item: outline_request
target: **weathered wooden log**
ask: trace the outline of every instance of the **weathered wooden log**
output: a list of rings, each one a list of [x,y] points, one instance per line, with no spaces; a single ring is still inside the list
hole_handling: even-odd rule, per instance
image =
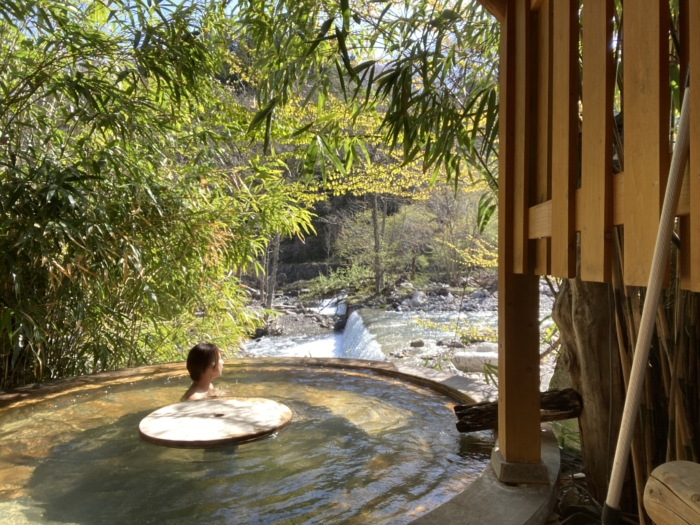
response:
[[[687,461],[673,461],[657,467],[652,473],[646,484],[644,494],[644,505],[648,514],[657,525],[688,525],[700,523],[700,465]]]
[[[582,408],[582,399],[578,392],[570,388],[569,389],[548,391],[540,394],[540,421],[545,422],[576,418],[580,415]],[[498,402],[484,402],[472,405],[456,405],[454,410],[459,420],[456,425],[459,432],[470,432],[482,430],[496,429],[498,425]]]

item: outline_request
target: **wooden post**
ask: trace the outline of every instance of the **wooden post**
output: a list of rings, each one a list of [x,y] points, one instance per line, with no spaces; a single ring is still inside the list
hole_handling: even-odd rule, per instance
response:
[[[581,248],[580,261],[581,280],[610,283],[612,266],[612,213],[613,209],[612,188],[613,99],[614,95],[614,73],[612,49],[614,0],[587,0],[583,7],[583,32],[582,43],[583,65],[582,92],[583,110],[581,162],[582,166],[581,187],[582,199],[580,213]]]
[[[522,63],[518,64],[516,58],[517,28],[523,26],[516,23],[516,16],[530,16],[529,0],[508,0],[506,19],[501,28],[500,113],[499,214],[499,446],[499,452],[506,463],[531,463],[541,467],[541,450],[539,412],[539,330],[538,319],[539,299],[538,278],[531,274],[515,274],[513,270],[514,215],[515,183],[516,83],[508,80],[516,74],[517,67],[527,67]]]
[[[637,0],[624,4],[624,77],[625,179],[624,218],[625,236],[625,260],[624,276],[626,285],[637,286],[647,286],[669,168],[669,65],[668,52],[669,10],[667,2],[660,0]]]

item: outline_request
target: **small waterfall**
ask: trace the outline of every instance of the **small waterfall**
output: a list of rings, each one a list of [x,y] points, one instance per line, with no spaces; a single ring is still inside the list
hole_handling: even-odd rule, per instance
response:
[[[363,319],[356,310],[349,317],[343,336],[341,346],[341,353],[336,357],[344,357],[360,359],[383,360],[387,360],[380,345],[365,325]]]

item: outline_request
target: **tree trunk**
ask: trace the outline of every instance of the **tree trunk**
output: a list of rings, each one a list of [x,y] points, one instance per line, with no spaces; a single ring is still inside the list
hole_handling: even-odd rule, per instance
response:
[[[379,220],[379,211],[378,194],[373,194],[372,216],[374,239],[374,263],[375,285],[375,291],[378,295],[384,287],[384,273],[381,261],[381,236]]]
[[[615,313],[612,291],[608,284],[584,282],[578,279],[563,280],[555,302],[552,316],[561,333],[562,350],[559,358],[569,374],[572,387],[582,395],[583,409],[579,419],[585,473],[589,492],[601,504],[607,495],[607,482],[614,455],[624,402],[624,387],[614,326]]]
[[[271,309],[276,289],[278,266],[280,243],[280,233],[276,232],[271,240],[268,250],[270,259],[269,264],[270,268],[267,277],[267,294],[265,302],[265,306],[267,309]]]

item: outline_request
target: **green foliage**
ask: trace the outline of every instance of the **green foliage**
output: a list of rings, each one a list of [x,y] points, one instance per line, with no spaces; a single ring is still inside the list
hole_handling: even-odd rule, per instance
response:
[[[360,145],[370,137],[354,136],[355,144],[349,148],[342,146],[347,139],[339,131],[348,129],[363,113],[381,108],[381,123],[374,136],[380,134],[390,149],[402,152],[403,163],[420,162],[422,172],[436,180],[442,168],[448,181],[458,182],[462,173],[468,173],[471,179],[485,178],[493,191],[497,188],[496,172],[498,125],[497,68],[499,24],[475,2],[458,0],[404,2],[396,0],[378,3],[371,0],[359,0],[338,3],[334,1],[244,0],[237,4],[235,11],[239,32],[257,52],[254,67],[260,108],[267,108],[272,100],[287,105],[301,85],[308,92],[307,101],[317,95],[320,118],[329,91],[336,93],[351,111],[351,118],[338,114],[324,121],[323,130],[312,137],[307,148],[308,167],[314,167],[318,158],[327,159],[342,176],[346,171],[336,161],[348,155],[356,162],[363,162]]]
[[[308,228],[310,218],[301,195],[282,180],[284,165],[268,160],[235,166],[231,161],[238,140],[244,140],[249,113],[216,78],[228,53],[229,22],[220,5],[192,1],[178,4],[135,1],[93,2],[39,0],[22,3],[0,2],[0,49],[4,71],[0,83],[0,387],[178,357],[193,341],[204,337],[230,347],[256,321],[243,308],[243,298],[232,272],[245,265],[253,264],[271,232],[299,235]]]
[[[488,326],[467,324],[461,320],[446,322],[437,322],[426,319],[414,318],[414,322],[420,326],[432,329],[439,329],[448,332],[452,332],[455,337],[466,344],[477,342],[489,341],[493,342],[497,341],[497,332]]]
[[[309,282],[309,291],[305,296],[314,298],[327,296],[335,293],[341,290],[345,290],[356,294],[364,291],[368,291],[371,285],[373,273],[370,267],[357,264],[353,264],[347,267],[329,270],[328,275],[320,275]]]

